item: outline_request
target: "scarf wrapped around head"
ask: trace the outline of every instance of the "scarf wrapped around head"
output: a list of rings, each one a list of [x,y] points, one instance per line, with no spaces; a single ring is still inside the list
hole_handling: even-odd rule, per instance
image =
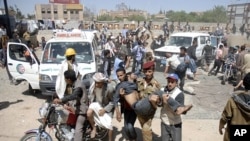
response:
[[[107,78],[105,76],[103,73],[98,72],[94,74],[93,77],[92,77],[94,81],[91,85],[89,89],[89,94],[92,95],[95,88],[95,83],[98,82],[105,82]]]

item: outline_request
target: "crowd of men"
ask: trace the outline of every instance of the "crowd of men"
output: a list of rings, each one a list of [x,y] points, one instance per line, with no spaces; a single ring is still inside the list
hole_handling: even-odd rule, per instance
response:
[[[154,77],[155,66],[154,57],[152,52],[146,52],[152,32],[147,33],[143,32],[140,32],[141,35],[126,32],[125,36],[122,36],[122,31],[116,38],[112,33],[108,36],[101,32],[99,40],[103,50],[101,54],[102,63],[98,72],[93,75],[94,82],[91,85],[88,91],[89,98],[85,97],[86,89],[78,85],[78,75],[77,66],[74,58],[76,53],[70,48],[66,50],[66,59],[60,72],[65,75],[58,75],[58,84],[63,76],[67,84],[65,88],[59,85],[55,85],[58,92],[62,92],[66,90],[67,94],[60,98],[53,101],[56,103],[66,103],[72,100],[78,100],[81,102],[79,109],[76,128],[74,140],[81,140],[83,123],[88,119],[92,127],[91,138],[95,137],[97,131],[95,125],[95,123],[109,130],[109,141],[113,140],[112,131],[112,118],[115,111],[117,121],[121,122],[122,112],[124,115],[124,128],[127,139],[133,141],[138,140],[134,125],[136,119],[138,119],[141,125],[143,138],[144,141],[153,141],[152,127],[152,123],[157,107],[162,108],[161,116],[162,122],[161,126],[162,130],[162,139],[165,140],[181,140],[181,129],[182,125],[181,114],[186,114],[192,107],[192,105],[184,105],[184,94],[178,87],[179,78],[178,74],[170,73],[166,75],[166,85],[162,86]],[[165,43],[166,40],[155,38],[155,44],[159,46]],[[129,70],[130,62],[134,63],[131,70]],[[67,90],[73,87],[71,91]],[[68,71],[64,69],[68,67]]]
[[[161,85],[154,77],[155,65],[154,56],[152,51],[148,51],[147,48],[156,48],[164,45],[167,37],[163,35],[154,38],[152,32],[147,33],[143,30],[137,34],[130,32],[126,32],[124,28],[116,37],[111,33],[107,36],[104,31],[97,38],[100,42],[102,49],[101,57],[102,61],[99,71],[93,75],[94,82],[89,89],[88,94],[92,97],[83,100],[81,105],[88,106],[88,108],[83,108],[84,112],[78,116],[77,124],[80,125],[86,120],[90,121],[92,127],[91,137],[94,138],[97,132],[95,123],[109,130],[109,140],[113,140],[112,123],[113,114],[115,113],[117,121],[121,121],[123,112],[124,116],[124,129],[127,140],[138,140],[134,126],[135,120],[139,120],[144,141],[153,141],[152,128],[152,121],[157,108],[161,108],[160,116],[162,121],[160,126],[161,130],[162,140],[167,140],[180,141],[182,137],[181,129],[182,125],[181,114],[184,114],[192,108],[192,105],[184,105],[184,84],[187,68],[190,68],[193,75],[193,80],[197,81],[196,75],[197,69],[195,51],[198,42],[194,40],[192,45],[188,49],[185,47],[181,47],[179,56],[168,53],[166,55],[167,64],[164,73],[167,82],[163,89]],[[219,72],[221,65],[224,69],[228,59],[235,59],[233,66],[238,69],[237,74],[239,81],[239,86],[235,88],[244,87],[243,79],[249,71],[250,66],[249,59],[250,54],[246,50],[245,45],[228,48],[226,41],[220,44],[215,56],[213,56],[214,48],[210,45],[212,41],[206,40],[207,44],[203,50],[206,63],[205,71],[210,75],[217,66],[214,76]],[[59,99],[55,99],[54,102],[59,103],[66,103],[70,100],[82,98],[86,91],[83,87],[81,92],[75,90],[71,93],[75,96],[69,95]],[[74,87],[77,80],[77,75],[72,67],[64,73],[66,80],[69,79],[69,86]],[[79,140],[82,134],[81,129],[83,126],[77,126],[75,134],[75,140]],[[74,53],[68,57],[67,64],[75,65],[71,60]],[[66,78],[66,73],[73,73],[72,78]],[[214,67],[209,71],[209,67],[212,63],[214,59]],[[151,45],[149,46],[149,38],[153,36]],[[89,100],[91,105],[87,104]],[[129,66],[133,66],[131,70]],[[220,132],[223,127],[221,125]]]
[[[114,140],[113,135],[113,127],[112,122],[113,114],[115,113],[117,121],[121,121],[123,112],[124,122],[124,129],[127,140],[132,141],[138,140],[134,125],[137,118],[140,122],[143,141],[153,141],[152,126],[152,121],[156,112],[157,108],[161,108],[160,116],[161,120],[161,134],[162,140],[166,141],[170,140],[177,141],[182,141],[182,122],[181,115],[187,113],[192,107],[192,105],[184,105],[184,83],[188,67],[193,74],[193,80],[196,81],[198,80],[196,76],[197,70],[196,61],[197,59],[195,53],[197,45],[197,41],[195,39],[190,47],[180,47],[180,55],[174,55],[170,53],[166,53],[166,68],[163,75],[166,79],[166,84],[161,85],[154,77],[155,67],[154,53],[146,48],[154,49],[165,45],[168,34],[164,30],[164,35],[154,36],[150,29],[130,32],[124,28],[116,37],[111,33],[108,35],[103,31],[97,39],[100,43],[102,50],[100,57],[102,62],[98,71],[93,76],[94,81],[87,91],[80,79],[81,79],[75,59],[76,52],[73,48],[68,48],[65,53],[66,57],[59,74],[57,78],[56,92],[61,95],[52,102],[57,103],[63,103],[66,108],[74,107],[77,118],[74,140],[81,141],[83,133],[83,124],[87,119],[92,127],[91,138],[95,138],[97,131],[96,124],[109,130],[108,136],[110,141]],[[203,50],[206,63],[206,70],[210,76],[216,67],[214,75],[218,74],[221,66],[223,72],[228,59],[232,60],[233,65],[236,70],[238,80],[238,84],[235,89],[242,87],[249,91],[249,79],[244,79],[250,71],[250,54],[246,50],[246,45],[238,46],[232,48],[228,47],[226,42],[220,43],[214,58],[213,53],[214,48],[210,44],[211,40],[206,40],[207,44]],[[220,133],[227,121],[223,117],[220,126]],[[213,69],[209,70],[210,65],[215,58]],[[71,101],[76,101],[77,104],[71,104]],[[65,80],[65,84],[61,83]]]

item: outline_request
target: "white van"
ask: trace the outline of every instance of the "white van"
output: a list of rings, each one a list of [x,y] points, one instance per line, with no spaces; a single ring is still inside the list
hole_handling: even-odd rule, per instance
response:
[[[71,48],[75,49],[76,53],[76,60],[80,74],[82,75],[82,79],[89,77],[97,71],[97,65],[95,55],[96,50],[98,45],[95,39],[92,31],[84,31],[76,30],[78,31],[70,32],[64,31],[56,33],[54,38],[50,39],[46,44],[41,59],[41,63],[38,59],[35,54],[31,52],[29,48],[25,44],[8,42],[7,59],[8,57],[8,65],[10,73],[13,77],[13,79],[19,82],[23,81],[27,81],[29,84],[29,89],[32,93],[33,90],[41,90],[43,95],[50,95],[55,94],[55,85],[57,76],[61,67],[61,62],[65,60],[64,54],[67,48]],[[30,54],[30,58],[25,57],[24,53],[26,49]]]
[[[180,53],[180,49],[179,48],[183,46],[187,48],[191,46],[193,41],[196,40],[198,45],[196,49],[196,56],[198,60],[198,61],[202,59],[202,51],[204,47],[206,44],[206,40],[208,39],[212,40],[210,39],[210,35],[206,33],[188,32],[178,32],[180,33],[175,33],[170,36],[167,45],[154,50],[155,56],[157,63],[156,62],[157,67],[164,65],[165,61],[165,57],[167,52],[178,54]]]

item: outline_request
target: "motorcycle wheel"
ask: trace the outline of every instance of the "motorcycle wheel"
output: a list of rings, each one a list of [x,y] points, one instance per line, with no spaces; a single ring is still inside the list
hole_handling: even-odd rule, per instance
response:
[[[29,133],[31,134],[27,134],[23,136],[20,140],[21,141],[29,141],[38,140],[36,139],[38,134],[36,133]],[[41,140],[39,141],[52,141],[52,140],[49,136],[45,137],[41,136]]]
[[[228,79],[228,70],[225,70],[225,71],[222,78],[222,83],[221,84],[225,85],[225,84]]]
[[[98,133],[95,138],[96,140],[100,141],[104,139],[107,135],[108,134],[108,130],[106,129],[100,128],[99,126]]]

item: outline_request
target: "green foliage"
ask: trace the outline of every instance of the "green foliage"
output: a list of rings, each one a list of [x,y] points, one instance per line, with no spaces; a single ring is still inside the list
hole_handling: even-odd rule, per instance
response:
[[[227,22],[227,12],[225,7],[221,6],[215,6],[212,10],[208,10],[204,12],[200,13],[193,12],[187,13],[184,11],[175,11],[171,10],[166,12],[167,19],[168,17],[170,21],[174,21],[187,22],[185,21],[194,22],[220,22],[218,23],[225,22],[223,23]]]
[[[121,17],[114,17],[114,20],[120,22],[118,21],[123,21],[123,18]]]
[[[16,4],[13,8],[13,6],[9,6],[9,11],[14,14],[15,17],[16,15],[16,19],[21,19],[25,18],[25,17],[18,7],[17,6]]]
[[[111,16],[107,15],[100,15],[102,16],[98,16],[97,19],[99,21],[112,21],[113,19]]]
[[[146,20],[144,16],[142,15],[132,15],[128,17],[128,20],[131,21],[145,21]]]
[[[35,15],[33,14],[27,14],[27,18],[30,19],[35,19]]]

